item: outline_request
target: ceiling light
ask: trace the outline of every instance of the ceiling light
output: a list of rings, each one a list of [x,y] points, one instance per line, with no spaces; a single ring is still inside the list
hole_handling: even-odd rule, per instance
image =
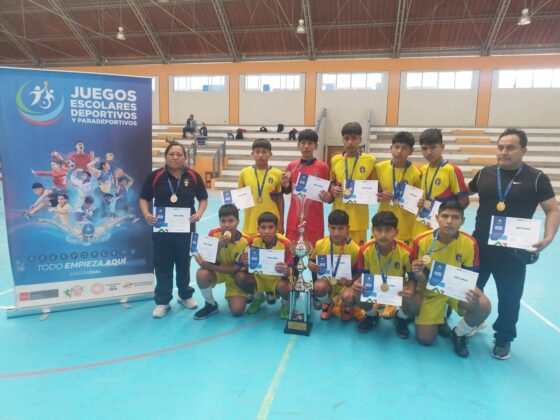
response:
[[[305,26],[304,25],[304,21],[303,19],[299,19],[299,23],[297,27],[296,32],[298,34],[305,34],[306,32]]]
[[[521,26],[529,25],[531,22],[531,18],[529,15],[529,10],[528,8],[524,8],[521,13],[521,15],[518,22],[518,25]]]
[[[124,31],[124,29],[121,25],[120,27],[119,25],[118,30],[116,37],[117,39],[122,41],[127,39],[126,38]]]

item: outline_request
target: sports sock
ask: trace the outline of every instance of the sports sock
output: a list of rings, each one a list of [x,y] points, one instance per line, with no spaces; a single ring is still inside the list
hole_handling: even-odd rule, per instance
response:
[[[216,305],[216,302],[213,296],[213,292],[212,287],[207,287],[209,288],[200,288],[200,291],[206,302],[212,305]]]

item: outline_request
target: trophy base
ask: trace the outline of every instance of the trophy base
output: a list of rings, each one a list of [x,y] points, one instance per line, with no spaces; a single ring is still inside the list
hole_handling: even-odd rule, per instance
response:
[[[305,336],[309,336],[313,326],[313,322],[306,322],[300,321],[288,320],[284,329],[284,334],[292,334]]]

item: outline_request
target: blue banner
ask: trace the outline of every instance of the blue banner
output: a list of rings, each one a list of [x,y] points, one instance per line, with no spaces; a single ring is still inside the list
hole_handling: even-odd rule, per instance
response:
[[[4,199],[9,248],[17,307],[31,307],[153,292],[150,227],[143,223],[138,206],[140,189],[151,168],[151,78],[53,71],[0,68],[0,158],[2,162]]]

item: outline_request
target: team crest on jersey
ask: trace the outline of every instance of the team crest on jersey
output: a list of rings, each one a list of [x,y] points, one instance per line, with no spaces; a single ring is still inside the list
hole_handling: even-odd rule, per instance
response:
[[[189,179],[185,178],[183,182],[185,187],[188,187],[189,185]]]
[[[364,166],[360,166],[360,169],[359,170],[361,174],[364,174],[365,172],[365,168]]]
[[[394,267],[396,269],[400,269],[400,264],[399,262],[395,262]]]
[[[268,178],[268,183],[271,184],[274,182],[273,178],[271,177]]]
[[[456,254],[456,260],[457,262],[461,262],[462,260],[462,254]]]
[[[441,179],[439,178],[437,178],[434,183],[439,186],[441,183]]]

